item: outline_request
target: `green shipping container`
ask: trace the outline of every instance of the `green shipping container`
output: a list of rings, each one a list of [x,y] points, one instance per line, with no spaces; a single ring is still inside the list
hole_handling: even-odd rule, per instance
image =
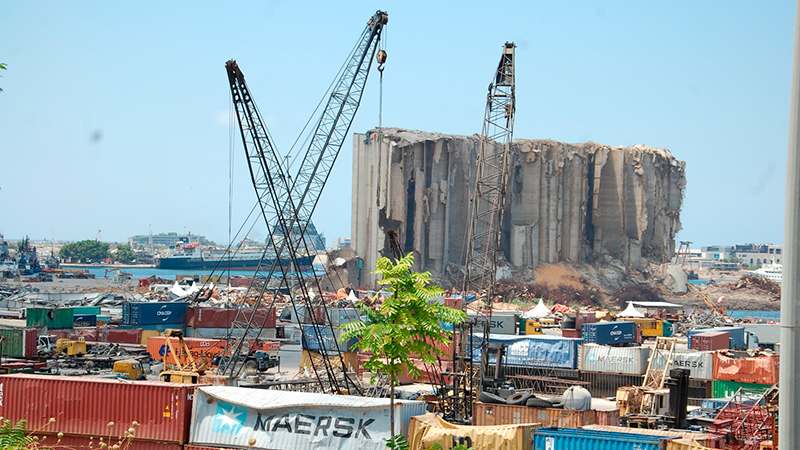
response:
[[[74,318],[73,308],[27,308],[27,327],[41,327],[45,326],[49,329],[72,329]]]
[[[770,385],[754,384],[737,382],[733,381],[713,380],[712,391],[712,398],[727,398],[735,395],[739,388],[742,388],[755,393],[763,393],[772,386]]]
[[[21,358],[36,356],[36,345],[37,335],[35,329],[0,329],[0,335],[3,339],[0,343],[0,353],[2,357]]]
[[[96,316],[101,314],[101,309],[99,306],[87,307],[72,307],[74,315],[94,315]]]

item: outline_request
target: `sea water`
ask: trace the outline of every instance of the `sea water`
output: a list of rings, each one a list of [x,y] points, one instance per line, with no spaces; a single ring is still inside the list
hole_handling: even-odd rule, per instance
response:
[[[255,270],[230,270],[196,269],[158,269],[150,267],[125,267],[119,268],[124,274],[129,274],[132,280],[154,276],[158,278],[169,280],[175,280],[177,276],[205,276],[210,275],[221,276],[244,277],[251,277],[255,274]],[[111,270],[116,268],[97,265],[88,265],[86,266],[70,266],[69,269],[77,269],[86,270],[97,279],[112,278]],[[311,276],[311,272],[306,272],[304,276]],[[276,272],[275,276],[281,276],[280,272]]]

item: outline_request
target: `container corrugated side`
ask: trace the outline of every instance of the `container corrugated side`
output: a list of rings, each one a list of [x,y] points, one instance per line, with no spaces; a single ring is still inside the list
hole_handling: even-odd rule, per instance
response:
[[[584,341],[588,343],[595,343],[603,345],[613,345],[634,343],[638,341],[637,332],[637,325],[632,322],[617,321],[619,322],[608,322],[588,323],[582,324],[581,333]]]
[[[673,362],[670,368],[690,369],[690,379],[709,380],[713,378],[713,351],[680,350],[673,353]]]
[[[762,384],[773,384],[779,381],[780,356],[775,354],[771,355],[763,354],[753,357],[732,358],[720,352],[714,355],[714,379],[719,380],[733,381],[745,383]]]
[[[540,423],[546,427],[579,427],[596,423],[596,410],[580,411],[574,411],[551,408],[538,408],[515,405],[491,404],[476,401],[473,406],[473,424],[479,426],[493,426],[528,423]]]
[[[452,424],[432,413],[411,418],[408,442],[411,448],[418,449],[423,449],[433,448],[438,444],[440,448],[448,448],[456,444],[463,444],[470,448],[500,450],[528,450],[536,429],[540,427],[540,424],[513,424],[494,426],[476,426]]]
[[[0,343],[0,356],[7,357],[12,357],[16,358],[21,357],[25,357],[25,330],[20,328],[16,328],[14,329],[0,329],[0,335],[3,339]]]
[[[616,373],[640,375],[646,371],[650,352],[650,347],[616,347],[593,344],[584,344],[582,347],[582,365],[580,369],[595,372]]]
[[[191,306],[187,308],[186,324],[190,327],[201,328],[229,328],[235,318],[237,310],[233,309],[210,307],[200,307]]]
[[[727,398],[733,396],[738,390],[740,388],[746,389],[748,391],[759,394],[764,392],[772,386],[770,385],[755,384],[747,383],[743,383],[732,381],[718,380],[714,380],[712,390],[712,398]]]
[[[34,433],[40,440],[38,448],[65,450],[100,450],[99,441],[99,437],[93,437],[65,434],[59,439],[56,433]],[[123,440],[120,446],[121,450],[186,450],[182,444],[134,439],[132,440]],[[119,442],[119,436],[123,434],[124,430],[119,427],[114,427],[114,433],[109,441],[109,435],[99,436],[104,438],[104,443],[113,445]]]
[[[617,388],[625,386],[642,386],[644,375],[614,374],[597,372],[581,371],[581,380],[589,383],[586,389],[589,390],[593,397],[612,397],[616,396]]]
[[[662,430],[642,428],[632,428],[616,426],[598,425],[590,425],[582,427],[588,430],[609,432],[626,433],[639,434],[663,437],[667,437],[683,439],[702,439],[707,438],[708,434],[689,431],[667,430]]]
[[[348,396],[214,386],[198,388],[192,416],[190,439],[192,445],[248,448],[249,439],[255,439],[254,449],[273,449],[324,448],[382,450],[386,448],[383,439],[390,436],[389,426],[390,404],[388,399],[383,399]],[[425,403],[416,401],[397,401],[395,405],[396,425],[395,433],[407,436],[410,417],[425,414]]]
[[[665,450],[711,450],[710,447],[703,446],[696,441],[689,439],[677,439],[666,442]]]
[[[543,428],[536,431],[534,438],[534,450],[577,450],[592,449],[617,450],[661,450],[667,440],[675,439],[661,436],[627,433],[588,430],[576,428]]]
[[[73,308],[28,308],[26,311],[26,327],[46,327],[49,329],[69,329],[73,327]]]
[[[542,367],[568,369],[577,369],[580,354],[579,347],[582,340],[553,336],[534,335],[518,336],[511,336],[495,334],[491,334],[488,339],[493,343],[503,343],[507,345],[504,360],[506,365],[533,367]],[[480,347],[481,337],[473,336],[472,356],[474,361],[480,361]],[[494,364],[494,357],[489,357],[489,363]]]
[[[184,325],[186,321],[188,303],[176,302],[154,302],[140,303],[128,302],[123,305],[123,324],[137,326],[141,327],[145,326],[162,325]]]
[[[710,332],[699,333],[692,335],[691,345],[690,348],[695,350],[704,351],[708,351],[725,350],[731,348],[730,333],[722,331],[708,331]]]
[[[690,349],[692,346],[692,339],[695,334],[711,331],[719,331],[728,332],[731,342],[730,348],[736,350],[746,350],[745,333],[744,327],[716,327],[712,328],[693,330],[688,332],[688,345]]]
[[[68,434],[87,436],[107,436],[109,430],[108,423],[112,422],[124,430],[134,421],[138,421],[141,425],[136,432],[137,439],[183,444],[188,436],[192,396],[196,386],[152,381],[122,382],[116,379],[101,379],[97,378],[15,374],[0,376],[0,390],[3,394],[0,404],[0,415],[15,422],[24,418],[28,420],[28,429],[38,429],[44,427],[51,417],[56,419],[55,425],[59,431]]]

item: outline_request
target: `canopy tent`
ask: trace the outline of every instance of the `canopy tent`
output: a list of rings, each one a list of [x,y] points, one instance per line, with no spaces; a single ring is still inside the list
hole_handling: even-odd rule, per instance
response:
[[[540,298],[539,304],[534,308],[523,313],[523,318],[528,319],[533,319],[546,316],[551,314],[551,310],[544,304],[543,299]]]
[[[617,317],[646,317],[642,313],[635,309],[632,302],[628,302],[628,305],[626,309],[622,312],[618,314],[617,313]]]

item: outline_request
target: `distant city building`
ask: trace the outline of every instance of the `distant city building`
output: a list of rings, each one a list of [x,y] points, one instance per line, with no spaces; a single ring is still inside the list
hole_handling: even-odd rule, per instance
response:
[[[304,238],[306,244],[310,252],[321,252],[326,250],[326,244],[324,235],[318,232],[313,222],[309,221]],[[283,233],[276,230],[273,234],[276,243],[280,245],[283,239]],[[295,235],[299,234],[299,231],[296,227],[291,233]]]
[[[334,237],[336,238],[332,238],[332,247],[335,251],[336,250],[351,246],[351,238],[349,237]]]
[[[782,264],[782,246],[769,244],[745,244],[734,246],[734,252],[736,257],[742,260],[742,263],[749,266],[760,266],[764,264]]]
[[[185,235],[180,235],[176,233],[168,233],[164,234],[152,235],[152,244],[154,245],[172,247],[178,242],[199,242],[205,245],[209,242],[205,236],[193,235],[189,234]],[[151,245],[151,235],[136,235],[138,236],[129,237],[128,240],[129,245],[133,246],[134,244],[143,246],[147,246]]]
[[[728,259],[733,253],[734,246],[713,245],[715,246],[705,246],[701,247],[701,255],[700,255],[702,259],[717,260],[721,260]]]

